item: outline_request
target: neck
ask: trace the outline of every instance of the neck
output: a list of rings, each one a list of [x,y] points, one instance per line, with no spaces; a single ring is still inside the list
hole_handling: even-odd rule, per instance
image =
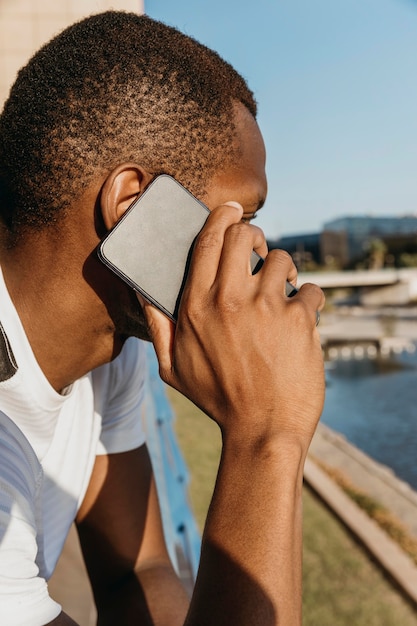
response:
[[[94,289],[84,278],[82,269],[97,262],[98,271],[102,271],[93,252],[84,264],[75,249],[68,255],[70,246],[60,246],[40,236],[32,238],[30,244],[9,250],[2,250],[1,263],[6,284],[39,365],[54,389],[59,392],[92,369],[112,359],[122,347],[122,339],[118,338],[107,308]]]

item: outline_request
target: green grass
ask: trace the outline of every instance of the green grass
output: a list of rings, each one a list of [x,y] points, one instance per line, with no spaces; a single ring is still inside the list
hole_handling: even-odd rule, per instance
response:
[[[345,528],[309,490],[304,488],[304,592],[303,596],[304,612],[303,626],[417,626],[417,614],[395,589]],[[190,471],[191,479],[189,489],[191,503],[199,526],[203,526],[215,480],[221,443],[218,427],[180,395],[169,389],[168,394],[177,417],[176,428],[178,439]]]
[[[405,626],[417,624],[417,615],[385,578],[380,570],[346,530],[344,526],[335,518],[312,493],[305,489],[304,498],[304,591],[303,597],[305,626]]]
[[[315,461],[341,488],[349,497],[393,539],[414,562],[417,566],[417,540],[410,533],[404,524],[384,506],[378,501],[352,483],[343,472],[315,458]]]

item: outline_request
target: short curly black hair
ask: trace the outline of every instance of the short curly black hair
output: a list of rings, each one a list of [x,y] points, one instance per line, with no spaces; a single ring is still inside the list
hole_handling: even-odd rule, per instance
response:
[[[256,102],[244,79],[216,53],[175,29],[143,15],[109,10],[85,19],[68,28],[38,51],[19,73],[0,118],[0,217],[10,232],[16,234],[29,228],[38,229],[54,223],[81,194],[96,174],[109,172],[119,163],[133,160],[141,163],[152,173],[170,173],[197,195],[203,194],[205,185],[213,173],[236,156],[233,104],[241,101],[256,118]]]

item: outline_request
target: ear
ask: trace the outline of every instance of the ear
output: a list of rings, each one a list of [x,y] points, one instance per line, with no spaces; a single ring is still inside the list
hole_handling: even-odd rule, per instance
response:
[[[108,176],[102,188],[100,201],[101,211],[106,228],[110,230],[121,217],[136,197],[140,195],[152,180],[155,177],[142,167],[135,163],[128,162],[119,165]]]

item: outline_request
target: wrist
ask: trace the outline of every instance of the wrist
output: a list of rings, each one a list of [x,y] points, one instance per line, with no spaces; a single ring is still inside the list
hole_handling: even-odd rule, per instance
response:
[[[237,427],[235,423],[232,428],[221,428],[222,433],[223,449],[228,451],[231,454],[252,459],[275,461],[281,461],[281,460],[292,461],[296,465],[303,463],[307,455],[313,433],[300,433],[274,425],[272,428],[256,427],[252,426],[246,429]]]
[[[262,473],[271,477],[276,476],[281,480],[291,482],[293,486],[302,485],[304,465],[308,450],[308,445],[297,436],[291,433],[274,436],[259,435],[255,436],[223,432],[222,464],[227,464],[230,470],[232,465],[236,465],[241,475],[245,470],[251,474]]]

